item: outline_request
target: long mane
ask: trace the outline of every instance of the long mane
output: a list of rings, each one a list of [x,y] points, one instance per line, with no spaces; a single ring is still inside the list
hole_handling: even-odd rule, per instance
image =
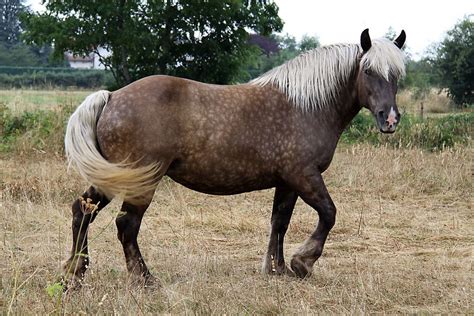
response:
[[[254,79],[249,83],[256,85],[273,85],[286,95],[293,104],[305,111],[313,111],[327,107],[336,102],[340,91],[347,83],[351,76],[357,70],[357,66],[368,68],[382,76],[388,81],[390,75],[397,79],[405,74],[405,60],[403,52],[388,39],[375,39],[367,53],[363,54],[361,46],[354,44],[338,44],[321,47],[308,51]]]

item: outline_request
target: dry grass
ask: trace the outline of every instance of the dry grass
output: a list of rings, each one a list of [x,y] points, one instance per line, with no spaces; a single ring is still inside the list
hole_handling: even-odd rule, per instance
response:
[[[448,113],[454,110],[454,104],[452,100],[447,97],[446,91],[439,91],[438,89],[432,88],[429,92],[416,99],[413,91],[407,89],[400,91],[397,95],[397,103],[402,113],[408,113],[414,115],[421,115],[421,106],[423,103],[423,115],[437,114]]]
[[[158,289],[146,290],[129,286],[122,252],[113,222],[120,205],[116,200],[103,211],[91,227],[90,242],[92,265],[82,289],[57,298],[48,295],[46,287],[56,281],[62,261],[66,259],[71,242],[70,223],[70,203],[87,186],[76,177],[65,174],[64,162],[55,158],[41,159],[34,157],[22,160],[11,158],[0,160],[0,220],[1,254],[0,313],[30,314],[67,313],[145,314],[150,313],[235,314],[366,313],[474,313],[472,260],[473,256],[474,230],[472,207],[472,148],[458,148],[436,153],[428,153],[417,150],[397,150],[365,146],[340,147],[332,165],[324,176],[338,209],[337,224],[331,233],[323,255],[315,266],[315,274],[307,280],[262,276],[259,271],[268,236],[268,228],[273,191],[264,191],[234,196],[218,197],[196,193],[164,179],[145,217],[140,236],[141,247],[150,268],[162,284]],[[313,230],[316,220],[315,212],[299,200],[287,236],[286,255],[289,259],[293,251]]]

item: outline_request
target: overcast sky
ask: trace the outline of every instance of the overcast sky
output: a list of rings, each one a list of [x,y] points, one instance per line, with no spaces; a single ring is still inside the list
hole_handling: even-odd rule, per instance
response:
[[[418,59],[431,43],[440,41],[446,32],[465,16],[474,13],[474,0],[430,0],[398,0],[394,1],[372,0],[325,0],[321,1],[313,0],[275,0],[280,9],[279,15],[286,22],[282,33],[288,33],[299,38],[305,34],[318,36],[322,45],[344,42],[358,42],[361,33],[365,28],[369,28],[371,37],[382,37],[391,26],[398,34],[403,28],[407,34],[407,45],[414,58]]]
[[[358,42],[361,32],[366,28],[370,28],[370,33],[373,38],[383,36],[391,26],[397,33],[403,28],[407,34],[407,45],[414,58],[418,59],[432,42],[439,42],[445,33],[454,26],[457,21],[470,14],[474,14],[474,0],[396,0],[389,1],[377,0],[275,0],[280,9],[279,15],[286,22],[283,31],[300,39],[305,34],[318,37],[323,45],[334,43],[346,42],[353,43]],[[31,0],[27,1],[36,10],[40,8],[41,0]]]

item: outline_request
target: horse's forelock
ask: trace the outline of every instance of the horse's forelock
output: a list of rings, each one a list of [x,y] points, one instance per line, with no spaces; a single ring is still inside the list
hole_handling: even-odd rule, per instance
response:
[[[361,67],[365,67],[369,68],[373,71],[382,76],[387,80],[389,80],[389,76],[393,76],[397,79],[405,75],[405,57],[403,52],[390,40],[381,38],[373,40],[371,48],[363,56],[361,60]]]

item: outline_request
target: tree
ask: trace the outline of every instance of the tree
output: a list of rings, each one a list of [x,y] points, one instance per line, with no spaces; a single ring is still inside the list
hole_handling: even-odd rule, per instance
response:
[[[175,75],[212,83],[227,83],[233,81],[238,75],[246,61],[255,51],[247,42],[249,29],[264,35],[281,30],[283,23],[278,16],[278,7],[272,1],[252,0],[211,0],[207,1],[185,0],[111,1],[74,0],[54,1],[46,1],[46,13],[26,13],[22,18],[26,31],[24,35],[29,42],[37,44],[54,43],[55,51],[58,56],[69,50],[82,56],[93,51],[99,54],[98,47],[104,47],[113,53],[110,57],[100,56],[100,61],[111,70],[119,86],[124,85],[148,75],[157,74]]]
[[[304,35],[301,40],[299,44],[299,50],[302,52],[316,48],[320,46],[320,43],[318,37],[314,36],[315,37],[312,36]]]
[[[294,37],[287,34],[284,36],[271,35],[271,39],[277,43],[279,47],[279,51],[274,53],[269,54],[262,52],[253,58],[246,72],[240,77],[240,81],[246,81],[255,78],[269,70],[280,65],[306,51],[316,48],[320,46],[319,39],[315,37],[304,35],[300,42],[298,43],[295,37]]]
[[[392,41],[398,36],[397,32],[395,30],[391,25],[387,30],[383,37],[388,39]]]
[[[28,12],[28,7],[23,4],[24,0],[0,0],[0,65],[5,66],[50,66],[63,65],[60,63],[54,62],[49,58],[53,49],[48,45],[38,46],[33,46],[27,45],[21,41],[22,26],[19,19],[19,16]]]
[[[0,42],[6,45],[11,46],[19,43],[19,37],[21,29],[20,24],[18,17],[19,13],[24,12],[27,8],[22,4],[23,0],[0,0]]]
[[[434,59],[434,63],[440,74],[442,85],[448,89],[448,94],[458,106],[466,106],[474,103],[474,26],[473,15],[469,15],[455,25],[453,29],[447,32],[447,36],[438,46]]]

